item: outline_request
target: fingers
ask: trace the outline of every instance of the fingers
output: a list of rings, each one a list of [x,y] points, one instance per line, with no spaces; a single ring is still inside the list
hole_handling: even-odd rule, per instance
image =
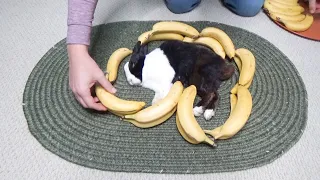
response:
[[[116,90],[110,82],[106,79],[104,75],[103,75],[101,76],[97,79],[97,80],[100,85],[101,83],[101,86],[109,92],[112,93],[116,93]]]
[[[316,0],[309,0],[309,12],[311,13],[315,13],[316,9]]]
[[[96,103],[100,101],[98,98],[99,97],[94,97],[93,100],[94,98],[94,102],[96,102]]]
[[[86,89],[73,89],[74,94],[79,103],[85,108],[88,108],[100,111],[106,111],[107,109],[103,104],[99,103],[99,99],[96,97],[92,97],[90,92],[90,88]]]
[[[88,108],[87,104],[85,103],[81,97],[77,94],[75,94],[75,96],[78,101],[83,107]]]
[[[86,89],[80,89],[78,95],[79,93],[79,97],[84,101],[82,102],[86,105],[83,107],[93,109],[100,111],[105,111],[108,109],[100,103],[98,103],[98,99],[97,97],[95,98],[92,97],[90,92],[90,88]]]
[[[100,111],[105,111],[108,109],[100,103],[97,103],[96,100],[97,99],[95,99],[91,96],[85,96],[83,99],[86,104],[87,104],[88,108],[94,109]]]

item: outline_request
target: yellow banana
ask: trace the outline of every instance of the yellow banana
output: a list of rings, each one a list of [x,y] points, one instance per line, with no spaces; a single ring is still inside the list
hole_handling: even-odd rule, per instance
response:
[[[197,90],[195,86],[191,85],[184,90],[179,100],[177,110],[177,114],[181,127],[184,131],[186,136],[189,137],[185,140],[192,139],[193,144],[205,143],[209,144],[214,147],[215,145],[214,141],[207,137],[195,118],[193,112],[193,104],[196,96]]]
[[[241,60],[238,58],[240,57],[234,56],[234,60],[238,68],[240,74],[241,73],[242,63],[241,65]]]
[[[155,23],[152,28],[153,34],[164,33],[175,33],[183,35],[191,38],[195,38],[199,36],[199,34],[198,30],[191,26],[185,23],[173,21],[160,21],[162,22]]]
[[[207,130],[203,131],[207,134],[209,134],[212,136],[216,139],[227,139],[232,137],[242,129],[248,120],[251,113],[252,107],[252,98],[250,93],[248,89],[242,86],[238,86],[237,99],[237,103],[233,110],[231,112],[229,117],[223,125],[219,127],[212,130]]]
[[[129,114],[133,114],[139,111],[140,109],[139,110],[129,111],[115,111],[108,109],[109,112],[120,117],[120,118],[124,118],[124,116]]]
[[[236,84],[235,85],[231,90],[230,92],[233,94],[237,94],[237,92],[239,84],[238,83]],[[253,77],[248,83],[243,86],[246,87],[248,90],[251,85],[253,80],[253,79]]]
[[[195,39],[185,36],[183,40],[183,42],[187,42],[192,43],[194,40]]]
[[[97,85],[95,89],[96,94],[101,103],[111,112],[115,113],[120,112],[124,114],[135,112],[140,110],[144,107],[146,103],[145,102],[137,101],[133,101],[121,99],[112,94],[107,91],[102,87],[99,85]]]
[[[145,44],[152,41],[163,40],[179,40],[181,41],[185,38],[181,35],[176,33],[165,33],[153,34],[153,31],[148,31],[143,33],[138,37],[138,41],[141,41],[141,44]]]
[[[123,120],[131,123],[136,126],[140,128],[148,128],[156,126],[164,122],[170,118],[176,111],[176,107],[174,107],[170,112],[159,118],[150,122],[144,123],[139,122],[131,119],[123,119]]]
[[[303,18],[304,20],[306,16],[303,14],[296,15],[292,16],[280,14],[278,13],[273,12],[269,13],[269,15],[273,20],[278,21],[281,19],[284,20],[294,21],[298,22],[303,20]]]
[[[265,8],[268,12],[269,13],[277,13],[291,16],[298,15],[302,13],[301,11],[297,11],[285,9],[280,8],[276,7],[273,5],[269,3],[267,2],[269,1],[265,1],[264,4],[263,8],[264,6],[264,10]]]
[[[198,142],[193,139],[189,137],[182,127],[180,123],[179,117],[177,115],[176,117],[176,122],[177,128],[183,138],[187,141],[192,144],[198,144]]]
[[[220,29],[213,27],[208,27],[204,29],[203,29],[200,34],[201,37],[211,37],[215,39],[220,42],[220,43],[224,49],[224,50],[226,54],[229,58],[233,58],[235,55],[235,47],[232,41],[228,35],[223,31]]]
[[[284,5],[275,1],[266,0],[265,3],[268,3],[280,9],[282,9],[286,11],[297,11],[301,13],[304,12],[304,8],[298,4],[293,6]]]
[[[239,84],[241,85],[245,85],[250,82],[251,79],[253,78],[255,70],[255,58],[253,54],[248,49],[242,48],[240,48],[236,50],[236,56],[239,57],[239,58],[241,62],[241,71],[239,79]]]
[[[137,121],[141,123],[145,123],[153,121],[160,118],[172,110],[176,106],[183,91],[183,86],[181,82],[180,81],[176,81],[172,86],[166,97],[160,100],[156,103],[134,114],[126,115],[123,117],[126,119],[131,119]]]
[[[304,31],[310,28],[314,20],[313,16],[308,14],[307,14],[304,20],[303,20],[299,22],[290,21],[286,20],[280,18],[279,21],[280,22],[284,24],[287,28],[293,31],[295,31],[299,32]]]
[[[118,72],[118,69],[120,64],[123,60],[126,57],[132,53],[132,50],[130,50],[127,48],[120,48],[113,52],[109,59],[107,63],[107,67],[106,68],[108,80],[111,82],[114,82],[116,80]]]
[[[283,2],[290,3],[298,3],[299,0],[282,0]]]
[[[226,54],[222,46],[216,39],[209,37],[200,37],[198,38],[193,41],[194,43],[204,45],[210,48],[217,54],[224,59],[225,59]]]
[[[276,0],[271,0],[269,1],[274,2],[284,5],[288,6],[286,7],[294,6],[298,5],[297,0],[295,1],[290,1]]]
[[[231,113],[236,105],[237,101],[237,96],[234,94],[230,94],[230,105],[231,109],[230,107],[230,111]]]

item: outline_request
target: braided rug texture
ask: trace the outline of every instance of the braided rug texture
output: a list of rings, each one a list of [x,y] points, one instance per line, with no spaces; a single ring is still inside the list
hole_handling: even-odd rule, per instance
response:
[[[147,129],[140,129],[129,123],[121,120],[117,117],[107,112],[101,112],[85,109],[76,101],[68,85],[68,59],[65,39],[61,40],[42,57],[31,73],[25,87],[23,101],[23,108],[30,132],[46,149],[66,160],[87,167],[110,171],[184,174],[211,173],[237,171],[261,166],[272,162],[290,149],[300,138],[306,126],[307,118],[307,94],[304,84],[295,67],[285,55],[271,43],[257,35],[242,29],[219,23],[203,21],[186,22],[200,31],[204,28],[210,26],[220,28],[228,34],[237,48],[247,48],[253,53],[256,59],[256,70],[253,83],[249,89],[253,99],[253,106],[251,116],[242,130],[232,138],[228,140],[216,140],[218,147],[212,148],[205,144],[193,145],[184,140],[178,132],[175,122],[175,115],[161,125]],[[127,21],[100,25],[93,28],[90,53],[102,70],[105,70],[108,58],[115,50],[121,47],[132,49],[141,33],[150,30],[156,21]],[[239,75],[238,70],[233,77],[223,83],[219,90],[220,97],[215,116],[207,122],[203,117],[197,117],[198,122],[203,129],[212,129],[223,124],[230,114],[230,104],[229,93],[231,89],[238,81]],[[118,78],[115,84],[118,97],[143,101],[150,105],[154,94],[151,90],[140,87],[133,87],[128,84],[124,75],[123,66],[130,59],[129,55],[120,65]],[[150,42],[149,51],[158,46],[162,42]]]

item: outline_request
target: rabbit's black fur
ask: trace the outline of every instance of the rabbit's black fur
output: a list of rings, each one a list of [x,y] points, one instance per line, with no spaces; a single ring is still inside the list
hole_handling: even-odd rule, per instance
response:
[[[204,113],[205,118],[209,119],[214,115],[215,105],[218,98],[218,89],[222,81],[228,79],[233,75],[234,71],[233,65],[228,65],[224,59],[223,59],[211,50],[204,46],[175,40],[172,40],[164,42],[157,48],[148,54],[148,49],[146,44],[141,46],[139,41],[134,48],[130,61],[126,64],[125,68],[127,79],[131,85],[136,85],[138,84],[155,91],[155,97],[153,103],[164,97],[170,89],[171,85],[176,81],[181,81],[185,87],[191,85],[195,85],[197,88],[197,93],[201,98],[201,100],[194,109],[194,114],[198,116]],[[149,82],[151,81],[159,81],[157,82]]]

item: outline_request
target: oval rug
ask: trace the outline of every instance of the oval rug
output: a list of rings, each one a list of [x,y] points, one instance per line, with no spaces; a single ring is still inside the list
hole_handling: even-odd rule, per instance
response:
[[[240,28],[214,22],[200,21],[196,22],[186,22],[200,31],[204,28],[210,26],[221,28],[228,34],[234,43],[236,48],[247,48],[256,56],[256,72],[250,89],[253,99],[253,109],[248,121],[244,128],[230,140],[216,140],[217,148],[212,148],[205,144],[192,145],[183,139],[177,130],[174,116],[161,125],[148,129],[140,129],[129,123],[122,121],[117,117],[107,112],[101,112],[85,109],[76,101],[68,85],[68,59],[65,39],[61,40],[42,57],[31,73],[25,87],[23,99],[23,108],[30,132],[46,149],[66,160],[87,167],[110,171],[183,174],[181,173],[210,173],[235,171],[258,167],[272,162],[290,149],[300,138],[306,125],[307,119],[307,93],[303,82],[297,70],[289,59],[271,43],[257,35]],[[156,21],[127,21],[100,25],[93,28],[90,53],[97,62],[102,70],[105,70],[108,58],[117,48],[124,47],[132,49],[141,33],[150,30]],[[240,73],[236,72],[233,77],[223,83],[219,89],[220,97],[215,117],[207,122],[203,117],[196,118],[203,129],[211,129],[223,124],[228,117],[230,112],[229,92],[238,80]],[[139,87],[132,87],[127,83],[123,69],[125,62],[129,60],[129,55],[121,64],[118,78],[115,84],[118,97],[145,101],[149,107],[154,93],[150,90]],[[160,42],[152,42],[149,47],[149,51],[158,46]]]

